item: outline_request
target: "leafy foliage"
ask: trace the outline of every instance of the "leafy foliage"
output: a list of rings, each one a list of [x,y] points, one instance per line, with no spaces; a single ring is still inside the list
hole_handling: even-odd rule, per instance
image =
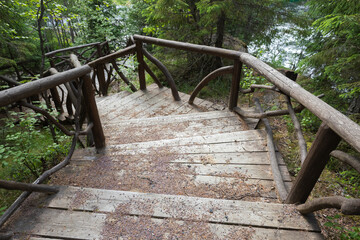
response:
[[[117,6],[114,2],[110,1],[88,0],[84,1],[76,1],[77,5],[77,9],[76,11],[79,17],[79,21],[78,25],[80,30],[80,34],[77,41],[82,43],[86,43],[102,41],[112,41],[117,47],[124,46],[125,22],[126,14],[128,9],[124,6]]]
[[[358,97],[360,93],[360,70],[358,66],[360,65],[360,2],[355,0],[325,1],[327,0],[311,0],[309,3],[311,16],[314,18],[313,25],[315,29],[313,41],[308,44],[307,49],[308,53],[307,57],[302,63],[302,69],[312,69],[312,75],[316,81],[329,83],[332,88],[338,92],[340,98],[347,99],[352,99]]]
[[[38,55],[34,54],[37,50],[36,34],[32,33],[32,26],[31,22],[29,22],[25,13],[30,10],[25,0],[16,1],[12,0],[5,0],[0,2],[0,67],[11,66],[16,66],[16,62],[18,62],[39,59],[35,57]]]
[[[40,124],[39,119],[42,115],[31,112],[27,113],[21,112],[11,112],[12,118],[6,120],[6,124],[2,134],[5,141],[0,144],[0,160],[2,170],[8,172],[8,177],[11,179],[20,181],[27,180],[30,175],[37,177],[50,166],[57,156],[64,154],[68,151],[67,137],[60,135],[58,143],[51,142],[51,136],[48,131],[47,127],[40,128],[39,125]]]

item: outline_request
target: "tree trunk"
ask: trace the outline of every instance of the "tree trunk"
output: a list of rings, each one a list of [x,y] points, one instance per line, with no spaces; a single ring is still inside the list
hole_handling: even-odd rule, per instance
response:
[[[217,23],[217,29],[216,36],[215,47],[222,48],[223,44],[225,28],[225,24],[226,18],[225,12],[222,11],[218,18]],[[215,64],[215,68],[218,68],[222,67],[222,60],[220,57],[216,57]]]
[[[74,45],[75,41],[75,32],[72,26],[71,21],[72,20],[68,20],[68,22],[70,33],[71,41]]]
[[[40,0],[40,6],[37,13],[37,28],[40,41],[41,57],[40,74],[40,78],[44,77],[43,76],[45,61],[45,54],[44,45],[44,41],[42,33],[43,17],[45,9],[43,0]]]
[[[348,112],[352,114],[356,113],[360,113],[360,96],[359,96],[356,98],[352,99],[351,103],[348,109]]]
[[[65,43],[67,47],[71,45],[69,44],[68,40],[67,35],[65,27],[64,20],[62,20],[64,19],[60,20],[61,30],[63,38],[63,42]]]

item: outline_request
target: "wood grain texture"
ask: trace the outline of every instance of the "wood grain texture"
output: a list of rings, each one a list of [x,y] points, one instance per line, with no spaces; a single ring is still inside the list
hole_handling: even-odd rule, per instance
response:
[[[315,219],[311,217],[307,218],[298,213],[293,205],[273,204],[257,202],[236,201],[180,196],[157,194],[129,192],[83,188],[66,187],[52,199],[48,206],[51,208],[60,208],[64,209],[71,208],[79,210],[107,212],[113,212],[119,205],[126,206],[126,213],[132,215],[149,215],[160,218],[174,218],[184,220],[201,220],[205,219],[210,222],[252,226],[259,227],[269,227],[281,229],[288,229],[314,231],[319,231],[317,224]],[[73,206],[74,197],[78,191],[85,192],[88,197],[78,206]],[[213,212],[209,211],[211,208]]]

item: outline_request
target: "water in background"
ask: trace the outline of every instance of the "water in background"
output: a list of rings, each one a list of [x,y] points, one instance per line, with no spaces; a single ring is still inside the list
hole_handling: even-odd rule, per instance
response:
[[[283,67],[291,69],[296,70],[299,62],[305,53],[304,38],[299,36],[299,34],[303,29],[299,26],[294,23],[287,22],[280,24],[275,27],[276,33],[272,40],[270,44],[266,44],[259,42],[253,42],[248,45],[248,52],[259,58],[263,61],[271,64],[275,67]],[[303,2],[301,3],[293,3],[288,6],[286,11],[291,11],[296,14],[300,14],[308,10],[307,5],[306,7]]]

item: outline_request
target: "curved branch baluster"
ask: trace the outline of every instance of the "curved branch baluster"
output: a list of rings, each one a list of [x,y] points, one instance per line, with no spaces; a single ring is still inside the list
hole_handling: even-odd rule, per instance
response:
[[[305,203],[297,206],[297,210],[302,214],[306,214],[323,209],[328,208],[333,208],[340,209],[343,214],[348,215],[360,215],[360,199],[348,199],[344,197],[338,196],[333,196],[331,197],[325,197],[312,200]]]
[[[360,159],[354,156],[352,156],[346,153],[339,150],[335,150],[330,153],[331,156],[336,158],[341,161],[348,164],[352,167],[358,172],[360,173]]]
[[[275,184],[281,200],[285,201],[288,195],[288,192],[283,178],[279,167],[279,163],[276,154],[274,142],[272,130],[269,122],[267,118],[264,118],[263,121],[267,135],[268,148],[271,168],[274,179]],[[258,99],[254,97],[254,101],[256,106],[261,114],[265,113],[264,112]]]
[[[156,76],[152,71],[148,65],[147,65],[145,61],[144,64],[145,72],[146,70],[153,79],[158,86],[159,88],[163,88],[163,86],[159,80]]]
[[[217,69],[206,76],[196,87],[191,95],[191,96],[188,102],[190,103],[188,104],[193,104],[193,102],[198,93],[202,90],[202,88],[206,86],[209,82],[219,76],[227,74],[231,74],[233,71],[233,66],[225,66],[227,67],[222,67]]]
[[[296,131],[298,142],[299,147],[300,151],[300,155],[301,165],[302,165],[306,158],[307,154],[307,145],[305,140],[304,137],[299,120],[298,119],[296,116],[294,108],[292,106],[291,100],[289,96],[286,96],[287,105],[288,107],[288,111],[293,123],[294,127],[294,128]]]
[[[137,90],[136,88],[127,78],[121,71],[119,67],[117,65],[115,59],[114,59],[109,63],[111,63],[115,70],[119,75],[122,80],[128,85],[133,92],[136,92]]]
[[[65,135],[70,136],[74,135],[75,133],[70,131],[67,129],[61,124],[45,110],[41,108],[30,104],[22,101],[18,102],[19,105],[29,108],[38,113],[42,114],[47,119],[55,125],[58,129],[62,131]]]
[[[157,59],[153,56],[147,51],[143,48],[143,53],[146,58],[154,64],[162,71],[166,78],[168,83],[170,86],[172,93],[173,96],[176,101],[180,101],[181,99],[180,97],[174,81],[170,73],[166,67]]]

